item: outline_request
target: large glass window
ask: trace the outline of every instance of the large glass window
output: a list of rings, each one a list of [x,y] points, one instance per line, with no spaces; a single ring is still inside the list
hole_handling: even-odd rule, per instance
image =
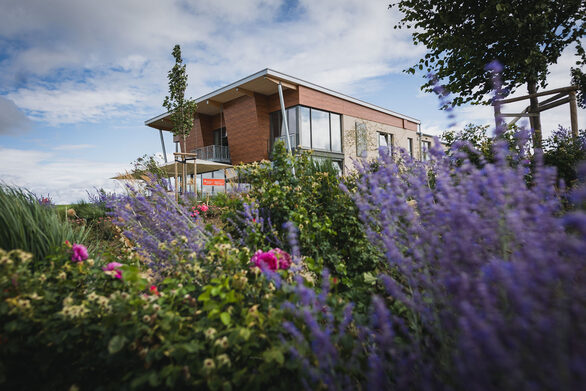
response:
[[[330,150],[330,129],[329,113],[319,110],[311,109],[311,121],[312,143],[312,148],[315,149],[326,150]]]
[[[321,110],[300,106],[287,109],[287,114],[289,130],[292,141],[292,147],[295,148],[298,144],[305,148],[318,150],[342,153],[342,142],[341,115]],[[273,142],[279,139],[285,140],[285,136],[282,121],[281,112],[277,111],[270,114],[271,131]]]
[[[273,143],[278,140],[282,140],[285,144],[286,149],[287,147],[286,136],[286,132],[283,124],[281,111],[270,113],[270,121],[271,131]],[[287,108],[286,112],[288,123],[287,122],[290,137],[291,147],[293,149],[297,147],[297,127],[297,107]]]
[[[302,147],[311,148],[311,137],[310,114],[310,109],[306,107],[299,107],[299,119],[300,143]]]
[[[330,113],[330,118],[331,140],[331,150],[334,152],[342,152],[341,129],[341,119],[339,114]]]

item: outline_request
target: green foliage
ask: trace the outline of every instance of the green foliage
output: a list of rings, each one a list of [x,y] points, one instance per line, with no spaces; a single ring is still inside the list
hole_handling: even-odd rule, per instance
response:
[[[83,243],[88,233],[83,227],[77,228],[59,218],[53,206],[49,205],[42,205],[37,199],[35,195],[28,191],[0,184],[0,247],[7,250],[18,249],[24,250],[33,254],[37,260],[42,260],[54,250],[68,240],[73,243]]]
[[[168,72],[169,86],[169,95],[164,98],[163,106],[171,113],[170,117],[173,124],[172,132],[177,136],[181,136],[185,139],[192,129],[194,117],[197,107],[196,103],[193,99],[185,97],[185,91],[187,87],[187,79],[186,66],[183,62],[181,54],[181,50],[179,45],[175,45],[173,49],[172,54],[175,59],[175,64],[172,69]]]
[[[209,242],[206,258],[197,259],[187,254],[181,261],[181,272],[173,273],[155,287],[150,280],[150,272],[135,255],[121,261],[122,280],[103,269],[111,259],[91,259],[78,263],[71,262],[68,248],[64,247],[33,270],[29,254],[18,250],[0,253],[0,389],[69,389],[73,386],[83,389],[126,390],[135,389],[281,389],[300,386],[294,373],[296,363],[284,360],[286,352],[279,339],[283,314],[279,306],[286,293],[278,290],[255,268],[249,268],[250,251],[233,248],[227,238],[220,234]]]
[[[562,179],[567,186],[572,187],[577,183],[578,179],[577,171],[578,165],[586,159],[586,130],[580,130],[578,138],[574,138],[568,130],[561,127],[558,130],[553,132],[551,136],[544,141],[544,162],[548,165],[555,166],[557,170],[558,181]]]
[[[161,166],[157,161],[153,155],[148,155],[146,154],[136,159],[132,164],[133,166],[133,174],[138,177],[147,176],[151,178],[155,178],[159,181],[166,177],[166,173]]]
[[[572,85],[576,85],[580,88],[577,92],[576,96],[577,98],[577,102],[578,106],[582,108],[586,108],[586,74],[581,69],[577,68],[572,68],[571,71],[572,81]]]
[[[261,217],[270,219],[271,227],[263,231],[254,227],[239,227],[248,230],[247,244],[249,248],[269,248],[275,245],[283,245],[287,248],[288,232],[282,225],[291,221],[297,228],[299,232],[298,240],[301,254],[305,255],[310,270],[319,274],[324,266],[340,279],[344,287],[357,289],[354,293],[359,293],[363,273],[378,270],[381,266],[379,253],[369,244],[358,216],[358,211],[349,194],[341,188],[341,184],[350,189],[354,188],[353,178],[341,179],[331,162],[313,162],[310,155],[306,153],[299,156],[292,156],[287,153],[283,142],[275,144],[272,162],[253,163],[239,168],[239,173],[251,186],[251,190],[241,198],[230,200],[229,211],[226,215],[227,220],[235,222],[243,203],[253,203],[259,208]],[[231,233],[237,234],[235,227]],[[293,176],[293,165],[296,171]]]
[[[464,142],[468,144],[462,147],[459,151],[464,151],[471,162],[478,166],[494,162],[494,146],[495,138],[488,135],[489,125],[483,125],[468,124],[461,130],[452,130],[444,131],[440,137],[441,141],[445,144],[448,149],[448,154],[452,156],[455,151],[452,148],[456,142]],[[519,152],[519,143],[517,138],[515,129],[512,128],[506,131],[501,135],[501,139],[506,141],[509,146],[509,150]]]
[[[456,94],[452,104],[458,105],[468,102],[481,102],[492,90],[491,78],[484,67],[496,59],[505,67],[500,75],[506,89],[512,92],[519,86],[526,83],[545,86],[549,65],[557,61],[565,47],[574,43],[582,49],[581,38],[586,34],[586,3],[582,0],[541,0],[521,1],[499,0],[468,0],[455,2],[451,0],[398,0],[390,6],[396,6],[404,14],[396,28],[414,28],[413,37],[414,44],[423,44],[429,52],[407,71],[413,73],[415,69],[424,70],[435,75],[449,92]],[[431,80],[421,87],[430,92],[434,86]]]

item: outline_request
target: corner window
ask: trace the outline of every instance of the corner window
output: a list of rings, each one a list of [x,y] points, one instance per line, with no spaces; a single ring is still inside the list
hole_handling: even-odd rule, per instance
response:
[[[408,152],[410,157],[413,158],[413,138],[408,138]]]
[[[286,132],[283,123],[283,119],[281,111],[270,113],[270,122],[272,146],[276,141],[281,140],[285,143],[285,147],[287,148]],[[296,149],[298,141],[297,139],[298,129],[297,111],[298,107],[293,107],[286,109],[287,122],[290,140],[291,149]]]
[[[342,140],[341,115],[335,113],[302,106],[297,106],[287,109],[288,125],[293,148],[299,145],[305,148],[323,151],[342,153]],[[271,131],[273,143],[278,139],[284,139],[284,130],[282,130],[282,121],[280,111],[270,114]]]

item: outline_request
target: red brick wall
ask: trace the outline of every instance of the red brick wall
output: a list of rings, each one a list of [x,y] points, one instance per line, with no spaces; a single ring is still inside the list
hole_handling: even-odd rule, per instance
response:
[[[311,89],[303,86],[299,86],[299,103],[303,105],[354,117],[408,129],[417,130],[416,124],[409,121],[405,121],[401,118],[362,106],[358,104]]]
[[[268,137],[259,129],[255,97],[244,96],[224,104],[224,113],[232,164],[247,163],[263,159],[267,157],[267,141]]]
[[[254,98],[255,98],[257,118],[257,128],[259,139],[259,143],[263,143],[261,144],[264,145],[264,150],[258,152],[263,152],[263,156],[262,159],[268,159],[268,148],[270,136],[270,124],[269,107],[268,102],[269,100],[267,96],[258,94],[255,94]]]
[[[289,107],[294,106],[300,104],[299,99],[299,89],[295,90],[287,89],[283,88],[283,96],[285,107]],[[278,93],[267,97],[267,109],[269,113],[280,110],[280,102]]]
[[[220,114],[212,116],[200,114],[196,116],[193,129],[187,140],[187,151],[214,143],[213,130],[226,126],[231,157],[233,164],[252,162],[268,158],[268,146],[270,135],[270,128],[269,113],[280,110],[279,94],[266,96],[255,93],[254,97],[243,96],[224,104],[224,115],[223,122]],[[283,93],[286,108],[299,104],[320,109],[348,115],[359,118],[416,131],[418,127],[416,123],[371,109],[300,85],[297,90],[284,89]]]

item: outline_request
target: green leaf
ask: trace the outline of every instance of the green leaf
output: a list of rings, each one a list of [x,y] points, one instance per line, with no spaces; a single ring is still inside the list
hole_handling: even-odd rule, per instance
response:
[[[108,350],[110,354],[114,354],[122,350],[127,340],[128,339],[124,336],[117,335],[113,337],[112,338],[108,344]]]
[[[231,321],[231,317],[229,313],[225,312],[222,312],[220,315],[220,319],[224,325],[228,326],[229,325]]]
[[[282,352],[279,348],[273,348],[263,353],[263,358],[266,362],[270,363],[271,362],[276,362],[280,365],[283,365],[284,361],[284,356]]]
[[[365,283],[372,285],[373,285],[377,282],[377,278],[374,276],[369,272],[365,272],[364,271],[363,276]]]

